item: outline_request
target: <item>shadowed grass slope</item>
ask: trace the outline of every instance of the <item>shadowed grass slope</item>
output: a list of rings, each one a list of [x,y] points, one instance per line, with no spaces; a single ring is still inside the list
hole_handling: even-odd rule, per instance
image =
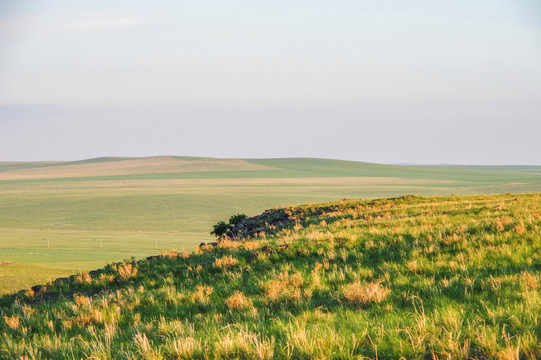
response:
[[[2,299],[0,307],[0,357],[4,358],[201,359],[255,358],[260,359],[366,358],[391,359],[536,359],[541,357],[541,233],[541,194],[490,196],[412,197],[314,204],[276,209],[278,215],[248,219],[257,230],[236,242],[223,238],[215,245],[201,245],[193,253],[171,251],[143,260],[128,260],[106,266],[103,270],[73,276]]]

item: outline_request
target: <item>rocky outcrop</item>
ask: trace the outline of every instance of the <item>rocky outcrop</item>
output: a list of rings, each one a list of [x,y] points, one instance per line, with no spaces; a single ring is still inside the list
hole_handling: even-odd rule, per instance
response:
[[[288,214],[285,209],[270,209],[259,215],[241,220],[238,224],[231,226],[226,233],[226,236],[234,240],[242,238],[257,236],[259,234],[263,232],[266,234],[272,234],[286,227],[292,226],[294,223],[293,217]]]

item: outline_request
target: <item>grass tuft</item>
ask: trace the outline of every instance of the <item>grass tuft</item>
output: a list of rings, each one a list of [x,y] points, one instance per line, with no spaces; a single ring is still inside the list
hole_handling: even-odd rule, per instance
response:
[[[245,296],[242,292],[238,291],[236,291],[236,292],[225,300],[225,304],[232,310],[237,309],[241,309],[239,310],[245,309],[251,307],[251,300]]]
[[[380,282],[371,282],[367,283],[355,282],[345,286],[343,289],[343,295],[346,301],[354,305],[361,306],[366,306],[372,303],[380,303],[386,299],[390,292],[390,290],[381,286]]]

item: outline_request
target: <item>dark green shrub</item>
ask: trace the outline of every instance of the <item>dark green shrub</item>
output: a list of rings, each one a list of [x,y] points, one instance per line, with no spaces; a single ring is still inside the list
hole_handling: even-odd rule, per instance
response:
[[[247,216],[245,214],[241,213],[237,214],[230,217],[229,222],[230,225],[237,225],[241,220],[246,219]]]
[[[220,237],[226,233],[230,226],[229,224],[223,221],[219,221],[218,223],[213,226],[214,230],[210,232],[210,234]]]

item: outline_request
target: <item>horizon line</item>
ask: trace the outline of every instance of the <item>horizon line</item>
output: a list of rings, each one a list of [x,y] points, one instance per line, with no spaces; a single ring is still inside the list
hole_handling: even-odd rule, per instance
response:
[[[108,156],[102,156],[69,160],[0,160],[0,163],[64,163],[90,161],[92,160],[109,159],[130,160],[150,158],[162,158],[166,157],[175,158],[219,159],[218,160],[234,159],[243,160],[281,160],[294,159],[344,161],[379,165],[400,166],[418,166],[441,167],[541,167],[541,164],[501,164],[447,163],[429,163],[401,162],[381,163],[369,161],[320,157],[300,156],[282,157],[284,156],[274,157],[227,157],[211,156],[189,155],[163,155],[133,156],[118,156],[114,155]]]

